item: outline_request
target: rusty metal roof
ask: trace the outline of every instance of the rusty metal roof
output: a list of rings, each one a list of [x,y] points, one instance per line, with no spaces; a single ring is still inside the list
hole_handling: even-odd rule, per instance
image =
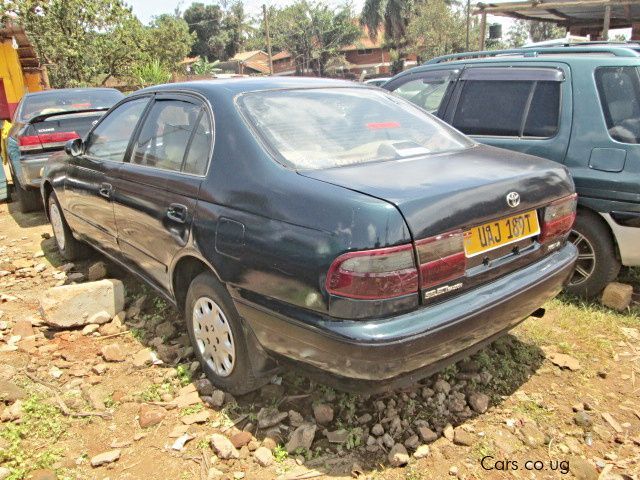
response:
[[[39,71],[41,68],[41,64],[38,58],[34,47],[23,28],[8,22],[0,25],[0,40],[12,40],[13,37],[18,45],[17,52],[21,66],[23,71]]]
[[[478,3],[474,13],[483,13],[520,19],[550,22],[567,27],[577,26],[582,27],[601,27],[605,15],[605,9],[608,5],[611,10],[610,28],[629,28],[634,23],[640,23],[640,0],[529,0],[499,3]]]

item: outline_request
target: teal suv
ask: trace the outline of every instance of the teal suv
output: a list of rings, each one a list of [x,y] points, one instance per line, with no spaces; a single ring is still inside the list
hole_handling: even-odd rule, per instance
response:
[[[570,239],[580,251],[574,274],[567,288],[570,293],[588,297],[598,294],[606,284],[616,278],[621,265],[640,266],[640,45],[589,45],[522,49],[455,54],[433,59],[425,64],[398,74],[383,86],[442,119],[479,142],[538,156],[564,164],[572,174],[579,197],[578,215]]]

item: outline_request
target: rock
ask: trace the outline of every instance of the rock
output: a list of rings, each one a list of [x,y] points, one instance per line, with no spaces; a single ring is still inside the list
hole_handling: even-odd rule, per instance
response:
[[[116,461],[120,458],[121,451],[118,449],[116,449],[99,454],[91,458],[90,462],[93,468],[98,467],[102,465],[112,463]]]
[[[111,319],[111,315],[106,311],[102,310],[100,311],[95,313],[88,318],[87,323],[91,324],[95,324],[102,325],[108,323]]]
[[[108,366],[106,364],[102,363],[98,364],[97,364],[92,367],[92,372],[96,374],[97,375],[101,375],[105,373],[108,368]]]
[[[442,433],[444,437],[450,441],[453,441],[454,437],[454,430],[451,424],[447,424],[444,428]]]
[[[0,379],[0,402],[12,403],[22,399],[26,397],[26,392],[20,387],[11,382]]]
[[[168,339],[174,336],[176,332],[176,329],[172,322],[169,321],[161,323],[157,326],[155,331],[156,335],[164,339]]]
[[[17,372],[16,368],[11,365],[4,363],[0,363],[0,381],[6,381],[10,380],[14,377]]]
[[[451,466],[449,469],[449,475],[457,477],[459,472],[458,467],[454,466]]]
[[[118,320],[116,316],[111,322],[101,325],[99,329],[100,334],[104,336],[111,336],[115,335],[119,333],[123,330],[123,326],[119,319]]]
[[[11,473],[11,472],[8,468],[4,467],[0,467],[0,480],[5,480]]]
[[[206,422],[209,418],[210,414],[208,410],[203,410],[196,413],[183,416],[181,420],[186,425],[190,425],[198,423],[202,423]]]
[[[134,300],[127,310],[126,314],[128,318],[136,318],[142,311],[144,307],[147,300],[147,295],[142,295]]]
[[[603,291],[601,301],[603,305],[618,311],[623,311],[627,309],[631,303],[633,292],[633,286],[616,282],[612,282],[607,285]]]
[[[453,441],[456,445],[467,446],[472,446],[475,442],[475,438],[472,434],[461,428],[455,428],[454,433]]]
[[[211,444],[212,448],[218,457],[223,460],[233,458],[238,459],[240,455],[238,451],[231,442],[228,438],[223,435],[219,434],[213,434],[210,439]]]
[[[486,412],[488,408],[490,399],[488,395],[481,393],[475,392],[469,395],[468,402],[470,407],[476,412],[481,414]]]
[[[21,319],[16,321],[12,329],[12,335],[16,336],[20,336],[23,338],[29,337],[34,335],[33,327],[31,321],[27,319]]]
[[[400,443],[396,443],[391,450],[388,455],[388,460],[391,466],[395,467],[399,467],[404,466],[409,462],[409,456],[404,446]]]
[[[418,428],[418,433],[422,441],[426,443],[430,443],[434,441],[438,438],[438,435],[434,431],[427,427],[423,426]]]
[[[82,335],[86,336],[90,335],[94,333],[98,330],[100,326],[97,324],[87,324],[82,330]]]
[[[524,443],[530,447],[535,448],[544,445],[545,441],[545,435],[534,425],[530,423],[526,423],[520,430]]]
[[[195,381],[195,385],[197,390],[201,396],[212,396],[215,390],[211,382],[207,378],[203,378]]]
[[[315,424],[306,423],[298,427],[291,435],[285,447],[288,453],[294,453],[297,449],[302,448],[308,450],[310,449],[314,439],[317,427]]]
[[[314,416],[317,423],[322,424],[328,424],[333,420],[334,416],[334,412],[332,406],[324,403],[314,404],[313,408]]]
[[[245,431],[241,431],[230,438],[231,442],[235,448],[240,448],[244,446],[249,444],[249,442],[253,439],[253,435],[249,432]]]
[[[95,281],[100,280],[107,276],[107,268],[105,262],[101,261],[92,264],[88,269],[87,275],[87,279],[92,282]]]
[[[564,354],[555,352],[547,353],[547,357],[552,363],[561,368],[566,368],[573,371],[581,370],[581,366],[577,359],[569,355]]]
[[[388,448],[392,448],[395,444],[395,440],[393,438],[389,433],[385,433],[381,438],[382,443]]]
[[[225,397],[225,392],[220,390],[215,390],[211,395],[210,399],[211,398],[210,402],[213,407],[218,408],[222,407],[224,405]]]
[[[153,363],[153,358],[151,349],[147,348],[138,351],[134,356],[131,363],[136,367],[140,368],[144,367]]]
[[[264,447],[258,447],[253,454],[256,461],[260,466],[265,467],[269,466],[273,463],[274,459],[272,453],[268,448]]]
[[[571,457],[569,460],[569,469],[571,473],[575,476],[577,480],[598,480],[599,475],[595,467],[585,460],[579,457]]]
[[[106,345],[101,348],[101,354],[105,361],[110,362],[120,362],[125,361],[126,357],[120,345],[116,343]]]
[[[98,312],[106,311],[111,317],[124,308],[124,286],[120,280],[110,279],[74,285],[69,285],[49,288],[40,298],[40,312],[44,322],[51,327],[62,328],[77,327],[96,322],[88,322],[89,318]]]
[[[22,407],[22,401],[18,400],[11,405],[0,413],[0,421],[4,422],[20,420],[23,414]]]
[[[276,425],[284,420],[288,416],[288,412],[280,412],[274,407],[264,407],[260,409],[257,415],[258,427],[262,429],[268,428]]]
[[[585,411],[578,411],[573,418],[575,424],[585,429],[589,429],[594,424],[589,414]]]
[[[304,423],[304,419],[302,415],[298,412],[293,410],[289,410],[288,414],[290,426],[297,427]]]
[[[173,345],[168,345],[160,343],[156,348],[156,352],[159,359],[168,364],[172,364],[178,360],[180,356],[180,347]]]
[[[424,444],[418,447],[414,453],[413,456],[418,459],[423,458],[429,455],[430,451],[430,449],[428,445]]]
[[[434,391],[437,393],[442,393],[447,394],[450,392],[451,388],[450,384],[446,381],[442,379],[438,379],[433,386]]]
[[[367,413],[364,414],[360,416],[356,419],[358,423],[362,425],[367,424],[372,421],[373,418],[371,414]]]
[[[419,446],[420,442],[418,435],[411,435],[404,443],[405,447],[408,449],[414,450]]]
[[[373,425],[373,426],[371,429],[371,433],[376,436],[380,436],[384,434],[384,429],[381,424],[377,423]]]
[[[145,428],[159,424],[165,417],[167,413],[165,409],[159,406],[155,406],[146,404],[142,404],[140,408],[138,421],[141,428]]]
[[[335,431],[325,431],[325,435],[327,439],[330,443],[343,444],[348,440],[349,436],[349,432],[344,429],[340,429]]]
[[[421,394],[422,398],[426,400],[427,399],[433,397],[435,393],[433,389],[426,387],[424,387],[421,392]]]

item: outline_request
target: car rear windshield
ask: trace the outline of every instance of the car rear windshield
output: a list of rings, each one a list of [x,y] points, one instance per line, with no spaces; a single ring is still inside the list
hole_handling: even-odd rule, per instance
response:
[[[267,142],[279,155],[282,162],[296,169],[319,169],[378,161],[398,160],[414,156],[460,150],[470,147],[473,142],[447,125],[404,100],[381,90],[346,87],[298,90],[291,90],[250,93],[241,97],[239,104],[250,120]]]
[[[69,112],[81,110],[104,109],[111,107],[123,97],[122,93],[116,90],[52,90],[45,92],[39,93],[25,97],[18,113],[19,120],[23,122],[31,119],[36,116],[44,114],[69,111]]]
[[[640,67],[630,67],[602,67],[597,69],[595,75],[603,111],[610,136],[619,142],[636,144],[640,143]]]

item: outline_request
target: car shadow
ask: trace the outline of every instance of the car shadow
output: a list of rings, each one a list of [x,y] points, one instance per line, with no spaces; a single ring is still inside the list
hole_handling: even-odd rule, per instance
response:
[[[7,203],[7,208],[9,213],[21,228],[28,228],[40,226],[47,224],[48,220],[46,216],[43,208],[34,212],[24,213],[20,212],[20,207],[17,201],[13,200]]]

